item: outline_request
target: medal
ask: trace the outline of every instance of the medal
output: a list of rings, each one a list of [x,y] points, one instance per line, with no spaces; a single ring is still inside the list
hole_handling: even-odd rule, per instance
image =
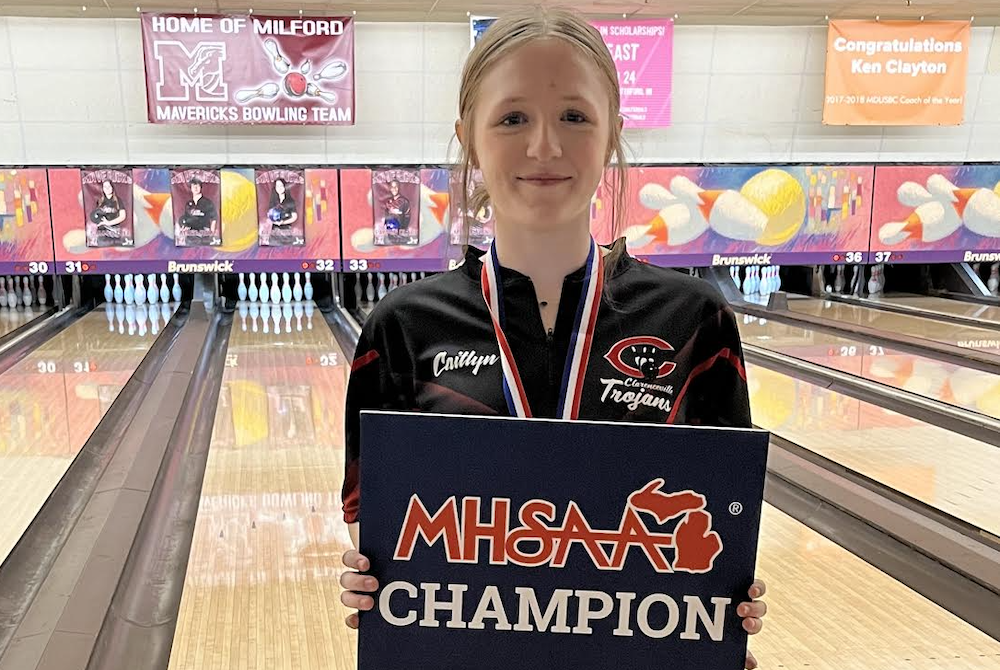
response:
[[[585,266],[584,286],[576,312],[562,382],[556,416],[566,421],[578,418],[582,387],[592,344],[603,285],[603,255],[595,241],[591,237],[591,246]],[[483,296],[489,311],[498,343],[503,375],[504,392],[510,415],[529,419],[532,414],[513,354],[503,330],[504,320],[502,283],[500,279],[500,266],[494,242],[490,247],[487,259],[482,263],[481,280]]]

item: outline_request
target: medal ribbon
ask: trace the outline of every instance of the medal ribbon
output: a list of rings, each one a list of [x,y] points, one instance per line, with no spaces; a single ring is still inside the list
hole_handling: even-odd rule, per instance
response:
[[[595,241],[591,238],[591,248],[587,258],[583,290],[577,307],[565,366],[556,417],[566,420],[578,419],[582,388],[593,339],[603,285],[603,255]],[[508,341],[503,331],[504,319],[503,287],[500,278],[500,266],[494,242],[482,264],[481,279],[483,297],[489,311],[498,343],[503,374],[504,392],[510,414],[522,418],[531,418],[532,414],[521,378]]]

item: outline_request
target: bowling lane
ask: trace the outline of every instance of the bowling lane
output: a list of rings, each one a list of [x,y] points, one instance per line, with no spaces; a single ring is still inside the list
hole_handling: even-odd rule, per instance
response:
[[[156,339],[147,328],[141,336],[136,325],[129,330],[108,327],[104,310],[100,308],[89,313],[35,350],[0,377],[0,510],[0,563],[6,558],[145,356]],[[170,317],[176,307],[167,307],[166,316]],[[149,311],[138,310],[149,319]]]
[[[278,333],[263,314],[234,322],[201,496],[169,668],[173,670],[228,670],[232,668],[279,670],[347,670],[355,667],[356,634],[349,634],[342,622],[348,613],[339,602],[340,556],[352,543],[342,518],[340,495],[344,458],[343,409],[350,363],[323,318],[310,302],[300,315],[281,309]]]
[[[765,504],[762,514],[757,573],[768,585],[767,601],[769,606],[764,631],[750,640],[750,647],[763,668],[781,668],[797,670],[911,670],[915,668],[934,668],[938,670],[1000,670],[1000,643],[774,507]]]
[[[938,320],[899,314],[843,303],[822,300],[801,296],[790,296],[788,306],[791,311],[838,321],[846,324],[880,329],[889,334],[898,333],[960,347],[1000,355],[1000,334],[995,330],[948,323]]]
[[[993,446],[831,391],[805,381],[748,363],[747,370],[753,420],[756,425],[872,479],[989,532],[1000,535],[1000,449]]]
[[[996,322],[1000,329],[1000,307],[931,296],[907,295],[894,296],[890,295],[878,299],[883,302],[926,310],[948,315],[979,319]]]
[[[752,315],[743,315],[737,319],[742,339],[745,343],[827,367],[936,400],[1000,419],[1000,376],[851,339],[831,333],[758,318]]]
[[[0,338],[20,328],[38,317],[43,312],[30,307],[13,309],[8,307],[0,307]]]

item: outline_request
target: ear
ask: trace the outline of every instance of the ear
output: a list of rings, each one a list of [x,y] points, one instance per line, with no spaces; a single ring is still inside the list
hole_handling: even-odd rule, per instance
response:
[[[455,134],[460,144],[464,150],[469,151],[466,133],[467,129],[460,118],[455,123]],[[470,164],[475,169],[479,168],[477,159],[474,152],[470,152]]]

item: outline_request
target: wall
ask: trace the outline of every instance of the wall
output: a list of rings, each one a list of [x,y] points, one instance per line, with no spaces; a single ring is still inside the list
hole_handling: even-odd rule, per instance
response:
[[[41,19],[0,17],[0,164],[64,164],[335,163],[434,163],[448,160],[461,66],[468,49],[468,28],[463,24],[358,23],[356,40],[357,126],[345,128],[206,127],[147,124],[140,30],[138,19]],[[957,127],[922,128],[826,127],[821,124],[826,28],[677,26],[676,30],[674,126],[668,129],[627,133],[634,159],[645,162],[1000,161],[1000,74],[986,74],[994,28],[973,29],[965,125]]]

